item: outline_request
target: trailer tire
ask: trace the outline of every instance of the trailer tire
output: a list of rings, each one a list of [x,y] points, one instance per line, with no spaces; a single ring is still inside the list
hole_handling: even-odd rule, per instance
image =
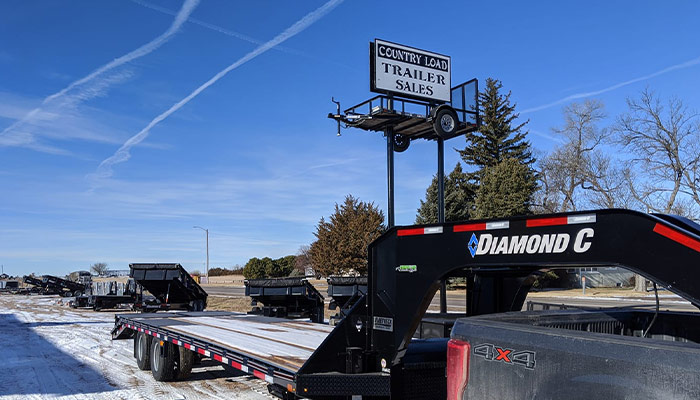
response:
[[[393,146],[394,151],[398,153],[403,152],[408,149],[408,148],[410,144],[410,139],[407,137],[403,135],[399,134],[395,134],[393,138],[394,141]]]
[[[151,337],[142,332],[138,332],[134,338],[134,356],[137,362],[138,368],[141,370],[150,370],[150,359]]]
[[[444,106],[439,108],[435,114],[433,120],[433,127],[436,134],[443,139],[448,139],[453,137],[458,128],[459,122],[458,117],[451,107]]]
[[[72,297],[72,293],[69,291],[65,292],[63,292],[63,297]]]
[[[177,350],[173,344],[155,339],[157,340],[152,340],[150,356],[150,365],[152,374],[155,380],[161,382],[172,381],[175,376],[176,366]]]
[[[79,291],[75,291],[73,294],[74,297],[79,297],[83,294]]]
[[[204,300],[199,299],[197,300],[192,300],[189,305],[188,310],[189,311],[203,311],[205,307],[204,302]]]
[[[183,380],[188,379],[191,375],[192,368],[195,360],[195,353],[183,347],[177,347],[176,349],[178,353],[178,359],[176,376],[176,380]]]

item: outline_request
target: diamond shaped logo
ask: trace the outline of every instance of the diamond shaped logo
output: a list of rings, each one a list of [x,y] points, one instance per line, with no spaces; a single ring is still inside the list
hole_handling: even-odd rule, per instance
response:
[[[468,244],[468,249],[473,259],[475,257],[476,251],[478,247],[478,240],[473,232],[471,238]]]

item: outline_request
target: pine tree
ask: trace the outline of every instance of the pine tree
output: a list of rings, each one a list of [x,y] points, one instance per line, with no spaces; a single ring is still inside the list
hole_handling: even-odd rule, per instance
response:
[[[479,93],[479,109],[482,122],[480,130],[466,135],[467,145],[464,150],[458,150],[464,162],[468,165],[477,167],[477,171],[469,176],[477,182],[480,178],[481,170],[485,167],[492,167],[507,159],[514,159],[530,168],[535,161],[532,155],[530,144],[526,139],[527,132],[523,129],[529,120],[513,126],[519,114],[515,112],[515,105],[510,103],[511,91],[504,95],[500,93],[503,84],[498,80],[487,78],[485,90]]]
[[[314,270],[324,275],[348,273],[367,274],[367,246],[384,232],[384,214],[372,203],[361,202],[349,194],[342,205],[335,204],[335,211],[330,217],[328,221],[322,217],[317,226],[316,241],[310,246],[311,263]]]
[[[474,215],[475,219],[501,218],[519,215],[526,215],[531,213],[530,208],[532,197],[537,188],[535,183],[530,179],[531,175],[529,168],[515,159],[507,159],[492,167],[486,167],[482,176],[482,180],[476,194]]]
[[[454,169],[445,179],[445,221],[457,221],[469,219],[471,210],[473,206],[474,194],[474,186],[469,183],[467,175],[463,171],[459,162]],[[415,224],[423,224],[438,223],[437,202],[438,204],[437,176],[434,176],[431,184],[426,190],[426,199],[420,201],[420,206],[417,211],[416,220]]]

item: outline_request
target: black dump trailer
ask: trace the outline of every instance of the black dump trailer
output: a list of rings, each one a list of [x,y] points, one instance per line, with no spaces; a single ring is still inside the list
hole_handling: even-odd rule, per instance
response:
[[[491,388],[501,380],[477,380],[476,368],[507,368],[519,379],[512,392],[515,398],[525,398],[518,386],[547,384],[527,375],[534,371],[557,371],[562,364],[575,369],[576,355],[565,364],[544,346],[557,335],[540,338],[536,364],[532,370],[527,346],[502,348],[497,335],[485,336],[490,343],[474,342],[472,349],[443,339],[414,339],[414,334],[444,278],[458,276],[466,278],[466,318],[459,319],[452,330],[453,339],[465,321],[522,309],[529,290],[541,270],[598,266],[619,266],[634,271],[699,307],[700,230],[673,218],[624,210],[600,210],[595,211],[391,228],[368,247],[368,293],[350,309],[336,326],[238,313],[208,312],[175,313],[164,315],[132,314],[116,315],[112,339],[134,338],[134,354],[141,369],[151,369],[156,380],[170,380],[188,376],[192,354],[202,354],[266,381],[271,392],[285,398],[295,397],[321,399],[366,396],[373,398],[447,398],[463,398],[464,389],[479,381]],[[592,398],[603,398],[591,382],[621,382],[608,398],[636,398],[636,386],[657,383],[656,374],[670,374],[665,378],[674,385],[673,398],[699,398],[700,343],[696,342],[700,313],[670,317],[657,312],[637,321],[627,317],[625,332],[642,327],[651,334],[628,343],[637,347],[636,362],[654,366],[661,353],[647,352],[639,342],[667,351],[663,363],[670,369],[654,369],[654,374],[638,373],[630,386],[624,363],[597,376],[617,354],[584,339],[572,342],[586,345],[586,351],[601,357],[591,374],[579,369],[579,390]],[[588,334],[605,336],[607,344],[622,343],[628,336],[605,332]],[[569,381],[555,380],[549,383],[563,388]],[[481,339],[476,328],[465,336]],[[491,321],[491,325],[506,326],[507,321]],[[661,341],[664,335],[682,340]],[[523,330],[533,333],[537,328],[524,326]],[[463,364],[470,354],[473,364]]]
[[[146,312],[154,312],[160,310],[176,310],[201,311],[205,309],[208,295],[189,273],[179,264],[175,263],[131,263],[130,268],[130,277],[138,284],[140,289],[134,304],[134,308]],[[142,291],[147,290],[154,298],[150,298]]]
[[[68,291],[64,291],[62,286],[57,284],[52,283],[54,280],[43,279],[47,276],[43,276],[39,278],[31,276],[23,276],[23,283],[33,286],[25,291],[20,291],[20,293],[25,294],[59,295],[66,296],[66,297],[73,294]]]
[[[100,311],[104,309],[113,309],[122,305],[131,305],[132,307],[140,293],[138,286],[134,280],[130,278],[127,282],[109,281],[92,282],[88,288],[90,293],[75,298],[69,305],[74,308],[91,308],[95,311]]]
[[[303,318],[310,318],[312,322],[324,323],[324,298],[307,279],[299,277],[286,278],[256,279],[245,280],[245,295],[251,297],[251,305],[256,306],[248,314],[256,314],[269,317],[290,318],[294,319]],[[263,307],[258,307],[256,303],[261,303]]]
[[[41,279],[45,286],[46,287],[58,291],[62,296],[66,297],[81,296],[86,290],[87,286],[81,283],[49,275],[43,275]]]
[[[330,317],[329,322],[333,326],[339,321],[344,318],[347,313],[357,301],[359,301],[367,292],[367,276],[329,276],[327,280],[328,287],[326,292],[331,299],[329,305],[329,310],[338,310],[336,314]]]
[[[19,289],[19,283],[18,281],[10,280],[2,280],[4,281],[0,281],[0,293],[15,293],[20,290]]]

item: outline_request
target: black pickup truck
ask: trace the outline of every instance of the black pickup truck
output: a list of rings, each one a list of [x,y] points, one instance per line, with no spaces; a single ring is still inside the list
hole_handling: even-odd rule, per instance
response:
[[[700,399],[700,312],[663,310],[659,305],[657,292],[655,307],[504,312],[458,319],[452,329],[447,358],[448,399]],[[520,271],[536,268],[587,267],[620,266],[641,274],[697,307],[700,303],[700,226],[688,220],[662,215],[655,216],[621,211],[599,212],[578,216],[579,222],[566,217],[510,222],[508,230],[503,232],[474,230],[473,262],[483,268],[493,268],[494,274],[513,275]],[[544,242],[544,226],[549,236],[557,238],[552,248],[530,245],[530,240]],[[568,246],[557,246],[561,234],[570,238]],[[524,251],[518,251],[518,243],[525,243]]]

